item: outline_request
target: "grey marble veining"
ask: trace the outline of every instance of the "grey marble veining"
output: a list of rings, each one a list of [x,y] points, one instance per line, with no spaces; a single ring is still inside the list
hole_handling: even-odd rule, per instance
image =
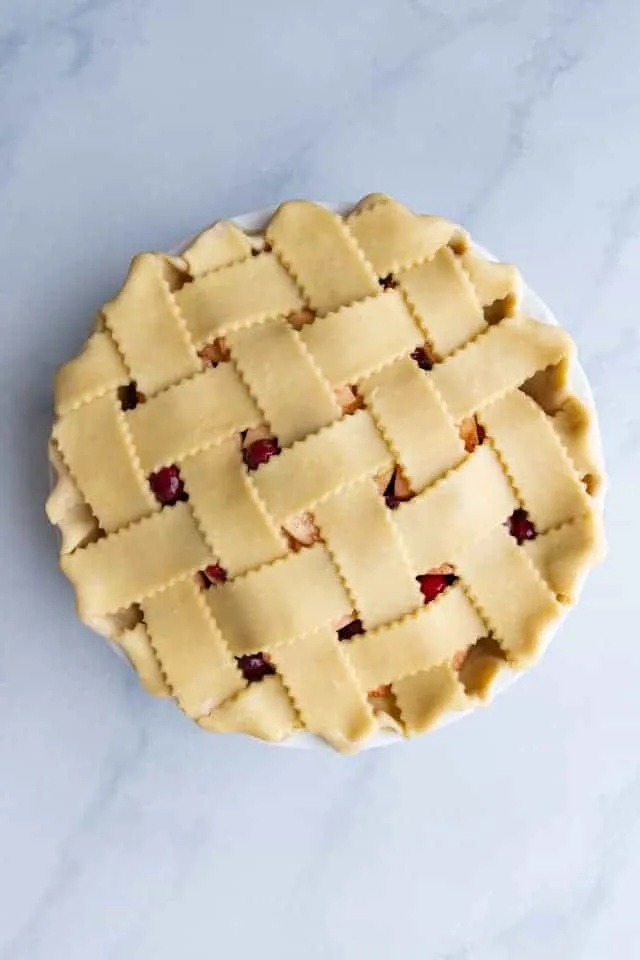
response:
[[[0,960],[121,960],[202,956],[388,960],[597,960],[640,953],[640,740],[637,554],[640,531],[637,497],[640,456],[638,293],[640,253],[640,6],[630,0],[438,0],[377,0],[368,4],[141,0],[0,0],[0,311],[2,335],[2,630],[0,634]],[[346,200],[380,188],[420,208],[461,220],[497,255],[514,261],[575,336],[598,401],[610,479],[607,515],[610,553],[541,664],[487,711],[424,740],[354,758],[271,748],[243,740],[206,737],[163,702],[145,697],[128,669],[74,619],[71,590],[55,568],[55,537],[43,519],[52,372],[84,340],[94,310],[118,287],[131,254],[140,248],[167,248],[207,221],[300,195]]]

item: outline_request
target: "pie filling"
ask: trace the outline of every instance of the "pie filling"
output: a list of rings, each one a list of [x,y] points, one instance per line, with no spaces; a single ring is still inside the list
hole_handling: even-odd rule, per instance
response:
[[[120,643],[152,691],[172,694],[182,709],[208,730],[240,730],[276,741],[303,727],[344,751],[357,749],[376,726],[389,726],[407,736],[427,730],[443,715],[487,699],[500,669],[527,667],[543,647],[545,633],[565,603],[574,600],[580,576],[599,556],[599,512],[592,498],[603,482],[591,451],[589,415],[565,387],[571,346],[564,333],[519,316],[518,272],[475,255],[464,232],[437,218],[417,217],[391,199],[373,194],[343,220],[309,203],[284,204],[262,236],[248,236],[230,224],[214,224],[179,259],[141,255],[121,293],[104,311],[86,350],[58,375],[52,457],[61,479],[48,504],[49,516],[64,532],[62,565],[76,586],[82,618]],[[155,351],[140,350],[148,316]],[[509,604],[498,586],[509,580]]]

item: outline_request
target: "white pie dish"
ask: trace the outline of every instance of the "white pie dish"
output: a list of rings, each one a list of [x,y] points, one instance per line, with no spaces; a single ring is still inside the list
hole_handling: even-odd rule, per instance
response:
[[[571,384],[573,391],[591,412],[593,416],[597,459],[601,461],[600,439],[598,432],[593,398],[585,373],[575,362],[571,371]],[[549,308],[525,285],[523,303],[523,312],[551,325],[558,325]],[[239,227],[249,232],[259,232],[264,228],[274,212],[275,208],[269,208],[232,219]],[[322,746],[326,748],[326,742],[310,734],[300,732],[283,741],[280,745],[308,748]],[[401,734],[391,731],[385,731],[373,736],[365,745],[369,747],[399,742],[405,738]],[[505,669],[499,676],[493,686],[493,693],[500,692],[516,679],[519,674],[511,672]],[[470,713],[472,709],[445,715],[436,726],[441,726]],[[352,209],[353,204],[323,204],[341,215],[347,213]],[[545,644],[549,642],[559,625],[560,620],[545,636]],[[178,246],[174,252],[178,254],[192,242],[190,240]],[[495,259],[482,248],[476,245],[478,251],[490,259]],[[116,647],[119,653],[124,653],[120,648]]]

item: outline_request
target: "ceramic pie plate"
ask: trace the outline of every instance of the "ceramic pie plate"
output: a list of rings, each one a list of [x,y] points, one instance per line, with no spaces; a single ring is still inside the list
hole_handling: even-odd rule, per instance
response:
[[[575,359],[570,370],[570,385],[572,390],[589,410],[593,419],[593,451],[599,466],[603,465],[602,444],[594,398],[586,373]],[[558,326],[558,321],[546,303],[523,280],[522,312],[542,322]],[[276,205],[229,219],[249,233],[263,231],[276,209]],[[319,737],[307,732],[298,732],[280,742],[271,743],[272,746],[332,750],[329,744]],[[406,738],[394,730],[381,730],[370,737],[363,749],[406,742]],[[504,667],[492,685],[492,698],[503,692],[523,674]],[[432,732],[470,715],[478,709],[479,704],[466,710],[446,713],[432,728]],[[327,203],[315,201],[341,215],[346,215],[353,209],[354,203]],[[556,635],[573,607],[569,607],[548,632],[546,638],[546,647]],[[172,253],[178,255],[195,239],[195,235],[172,248]],[[487,249],[475,243],[471,243],[475,249],[490,260],[498,260]],[[117,644],[109,641],[115,652],[128,663],[125,653]],[[578,599],[584,585],[585,574],[575,593]],[[604,496],[600,492],[599,500]]]

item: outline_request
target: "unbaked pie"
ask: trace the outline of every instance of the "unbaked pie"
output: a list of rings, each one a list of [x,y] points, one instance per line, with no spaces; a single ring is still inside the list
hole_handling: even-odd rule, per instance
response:
[[[563,329],[521,315],[521,281],[515,268],[480,256],[462,229],[437,217],[417,215],[385,195],[369,195],[344,217],[305,200],[282,204],[261,234],[247,234],[232,222],[219,222],[202,233],[179,257],[145,252],[135,257],[120,293],[104,306],[83,351],[57,373],[51,457],[59,478],[48,502],[48,516],[62,530],[61,566],[75,587],[81,620],[122,647],[150,692],[171,696],[204,730],[242,732],[278,741],[302,729],[318,735],[340,750],[355,751],[381,726],[411,735],[428,730],[445,712],[462,710],[489,697],[494,679],[501,669],[521,670],[536,661],[550,628],[576,596],[583,575],[599,556],[602,540],[598,492],[602,483],[588,412],[567,387],[573,344]]]

